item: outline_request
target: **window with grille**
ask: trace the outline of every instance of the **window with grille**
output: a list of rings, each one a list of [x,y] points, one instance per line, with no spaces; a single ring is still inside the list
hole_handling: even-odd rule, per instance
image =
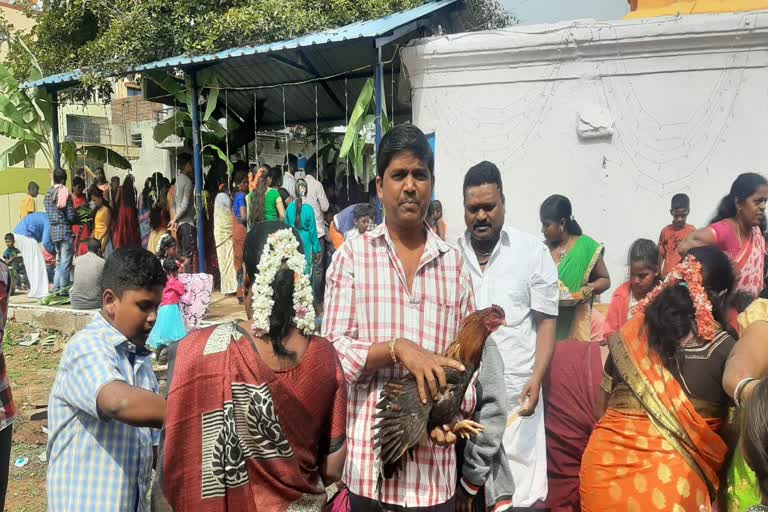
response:
[[[143,141],[141,133],[135,133],[131,134],[131,144],[136,147],[142,147],[142,141]]]
[[[94,143],[102,143],[102,134],[106,132],[107,124],[107,119],[99,117],[66,114],[66,120],[67,134],[66,139],[73,142]]]

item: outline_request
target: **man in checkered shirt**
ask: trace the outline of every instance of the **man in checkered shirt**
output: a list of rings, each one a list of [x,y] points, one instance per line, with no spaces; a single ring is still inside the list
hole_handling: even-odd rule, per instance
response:
[[[410,372],[416,377],[421,398],[430,392],[434,398],[445,384],[444,366],[461,367],[457,362],[437,355],[444,353],[457,333],[460,323],[475,308],[470,279],[458,251],[445,243],[426,226],[425,219],[432,197],[434,156],[424,134],[413,125],[400,125],[385,135],[380,145],[377,157],[377,192],[386,212],[384,223],[360,237],[345,242],[336,253],[328,272],[323,333],[336,347],[348,384],[347,457],[343,480],[349,488],[351,509],[357,511],[400,510],[402,506],[412,510],[452,511],[456,479],[455,435],[442,428],[434,429],[429,437],[415,446],[413,453],[397,476],[383,482],[380,493],[376,489],[379,472],[378,450],[374,450],[372,438],[376,403],[386,382]],[[464,404],[465,413],[474,409],[474,387],[470,385]]]
[[[12,442],[12,433],[16,410],[12,395],[2,348],[7,317],[8,302],[12,287],[12,280],[9,267],[0,259],[0,511],[4,509],[9,473],[9,465]]]

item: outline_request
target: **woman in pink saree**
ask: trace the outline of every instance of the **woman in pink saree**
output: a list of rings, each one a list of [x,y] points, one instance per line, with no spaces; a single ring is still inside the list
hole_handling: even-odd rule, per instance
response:
[[[692,248],[704,246],[716,246],[730,257],[737,273],[737,289],[748,293],[754,297],[758,297],[764,287],[764,263],[766,248],[764,234],[766,201],[768,201],[768,181],[761,175],[754,173],[744,173],[737,177],[732,186],[729,194],[722,199],[716,215],[708,227],[696,231],[680,245],[679,249],[682,256]]]

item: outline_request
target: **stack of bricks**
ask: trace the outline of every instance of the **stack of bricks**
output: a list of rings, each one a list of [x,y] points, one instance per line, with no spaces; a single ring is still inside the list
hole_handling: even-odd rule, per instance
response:
[[[130,96],[126,97],[113,99],[111,109],[112,117],[111,121],[113,125],[119,125],[136,123],[144,121],[157,121],[157,116],[163,109],[163,105],[145,100],[140,96]]]

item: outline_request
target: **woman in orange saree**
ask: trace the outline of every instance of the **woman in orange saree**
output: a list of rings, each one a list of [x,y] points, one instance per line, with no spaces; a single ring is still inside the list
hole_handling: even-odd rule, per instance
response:
[[[595,428],[583,457],[580,478],[582,511],[622,510],[637,511],[659,510],[681,512],[705,510],[711,511],[720,485],[718,476],[729,449],[718,433],[726,415],[728,398],[722,387],[723,368],[735,341],[721,326],[725,324],[724,302],[733,285],[734,273],[727,256],[716,247],[701,247],[691,251],[684,261],[670,273],[664,283],[638,304],[634,318],[609,340],[611,353],[605,367],[604,390],[609,393],[606,412]]]

